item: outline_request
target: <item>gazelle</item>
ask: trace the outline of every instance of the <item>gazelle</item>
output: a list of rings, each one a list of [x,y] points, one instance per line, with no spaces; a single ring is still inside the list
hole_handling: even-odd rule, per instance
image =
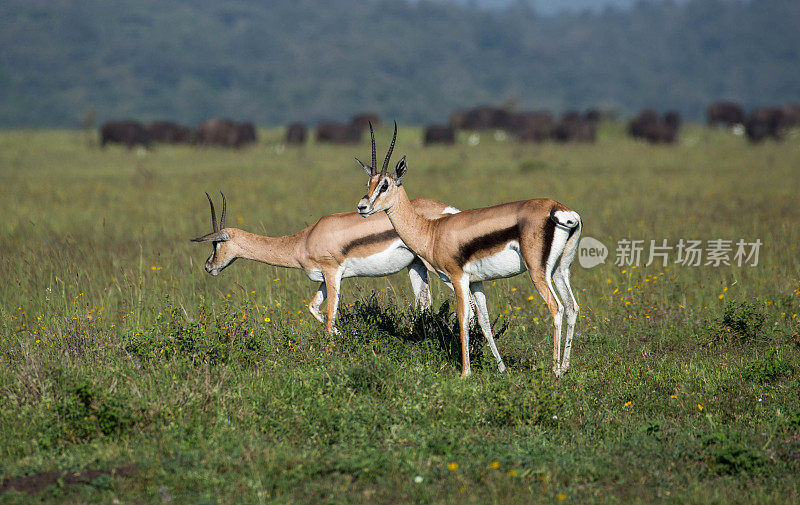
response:
[[[397,129],[395,122],[395,132],[381,171],[371,170],[367,194],[358,202],[357,209],[359,214],[370,219],[383,210],[404,243],[430,266],[444,280],[452,283],[456,293],[462,355],[462,377],[470,374],[468,338],[471,312],[470,291],[473,296],[479,324],[501,372],[505,366],[493,340],[482,281],[509,277],[528,271],[537,290],[546,302],[553,319],[553,371],[558,376],[568,369],[574,329],[579,308],[571,289],[569,268],[575,255],[582,225],[579,214],[552,199],[534,199],[463,211],[459,213],[433,219],[418,212],[410,201],[401,182],[408,169],[405,156],[398,162],[393,175],[387,174],[388,162],[395,144]],[[561,360],[561,331],[564,311],[567,317],[566,342]]]
[[[302,269],[312,281],[321,282],[308,307],[312,315],[323,324],[328,332],[336,332],[334,324],[338,307],[341,279],[349,277],[377,277],[386,276],[407,268],[414,292],[416,309],[424,309],[431,305],[426,266],[402,241],[385,215],[377,215],[365,220],[354,212],[333,214],[322,217],[317,222],[294,234],[280,237],[268,237],[225,226],[226,201],[223,193],[222,213],[218,227],[214,206],[210,196],[206,193],[210,204],[213,232],[191,240],[195,242],[212,242],[213,250],[205,264],[206,271],[215,276],[239,257],[277,266]],[[426,217],[433,218],[458,212],[458,210],[437,201],[428,199],[415,199],[411,204],[415,210]],[[319,307],[327,298],[327,318],[323,317]],[[373,167],[376,163],[374,135],[372,146]]]

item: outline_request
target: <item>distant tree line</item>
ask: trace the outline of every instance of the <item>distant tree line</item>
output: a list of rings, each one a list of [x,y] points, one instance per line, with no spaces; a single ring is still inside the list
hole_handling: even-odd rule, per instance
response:
[[[511,2],[507,9],[495,12],[428,1],[362,0],[259,0],[158,2],[154,0],[64,0],[57,2],[10,0],[0,3],[0,127],[77,126],[90,110],[100,123],[113,118],[136,117],[145,121],[165,117],[193,125],[209,117],[236,117],[265,126],[301,121],[308,123],[344,121],[357,111],[369,110],[404,123],[424,124],[446,118],[451,111],[484,103],[514,102],[519,110],[583,110],[596,105],[629,116],[642,109],[673,110],[688,118],[702,120],[706,106],[719,98],[734,100],[749,109],[764,103],[800,102],[800,3],[796,0],[690,0],[685,3],[639,2],[631,10],[539,17],[522,2]]]

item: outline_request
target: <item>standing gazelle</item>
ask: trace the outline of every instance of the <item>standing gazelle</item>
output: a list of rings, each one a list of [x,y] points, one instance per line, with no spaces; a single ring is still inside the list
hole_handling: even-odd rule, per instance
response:
[[[308,305],[312,315],[323,324],[328,332],[335,332],[335,323],[342,277],[383,277],[397,272],[408,267],[415,298],[415,308],[420,309],[430,307],[431,299],[425,264],[402,242],[386,215],[378,215],[365,220],[354,212],[333,214],[321,217],[317,222],[294,234],[281,237],[268,237],[225,226],[226,202],[222,194],[223,206],[219,226],[217,225],[214,204],[206,192],[210,204],[213,233],[191,240],[195,242],[212,242],[213,250],[205,265],[206,272],[216,276],[237,258],[244,258],[277,266],[302,269],[310,279],[322,283]],[[458,210],[434,200],[416,198],[411,204],[415,210],[426,217],[433,218],[458,212]],[[319,307],[327,297],[327,318],[322,317]],[[373,167],[376,163],[374,136],[373,135],[372,147]]]
[[[554,349],[553,354],[553,371],[557,376],[568,370],[573,334],[579,307],[572,293],[569,281],[569,268],[576,252],[581,229],[581,219],[577,213],[552,199],[534,199],[469,210],[435,219],[420,214],[409,200],[401,181],[408,168],[405,155],[397,164],[393,175],[387,174],[388,163],[396,140],[397,127],[395,122],[395,132],[381,172],[371,170],[367,193],[358,203],[357,210],[364,218],[384,210],[398,234],[405,244],[432,267],[442,279],[452,283],[456,294],[462,354],[462,377],[470,374],[468,338],[471,310],[470,291],[474,297],[479,324],[502,373],[505,367],[493,340],[482,281],[514,276],[528,270],[535,287],[546,302],[553,318]],[[567,315],[566,342],[561,360],[561,328],[564,311]]]

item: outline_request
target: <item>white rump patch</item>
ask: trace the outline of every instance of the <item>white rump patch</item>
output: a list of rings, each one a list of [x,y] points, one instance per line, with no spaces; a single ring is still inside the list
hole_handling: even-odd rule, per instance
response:
[[[577,212],[573,211],[557,211],[553,214],[559,225],[569,228],[573,228],[577,226],[580,221],[580,217]]]
[[[442,212],[442,214],[456,214],[460,212],[460,210],[450,206],[447,206]]]

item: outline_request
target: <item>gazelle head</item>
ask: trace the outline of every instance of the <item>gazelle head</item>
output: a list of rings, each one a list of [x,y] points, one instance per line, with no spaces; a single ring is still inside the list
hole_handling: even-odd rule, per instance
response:
[[[407,164],[405,155],[397,164],[393,175],[388,173],[388,166],[395,142],[397,133],[397,125],[395,121],[393,138],[380,172],[377,169],[376,149],[374,131],[370,122],[370,128],[372,148],[372,166],[367,166],[357,158],[355,159],[370,177],[367,192],[358,203],[357,208],[358,213],[365,218],[377,212],[387,210],[394,205],[397,194],[397,189],[402,183],[402,179],[407,169]]]
[[[236,231],[233,229],[225,228],[226,202],[224,194],[221,193],[223,202],[222,212],[219,225],[217,225],[215,211],[213,202],[208,193],[206,193],[211,209],[211,213],[213,232],[204,236],[192,239],[193,242],[212,242],[212,253],[207,260],[205,264],[205,270],[213,276],[217,275],[237,258],[237,253],[236,248],[231,241],[232,234]]]

